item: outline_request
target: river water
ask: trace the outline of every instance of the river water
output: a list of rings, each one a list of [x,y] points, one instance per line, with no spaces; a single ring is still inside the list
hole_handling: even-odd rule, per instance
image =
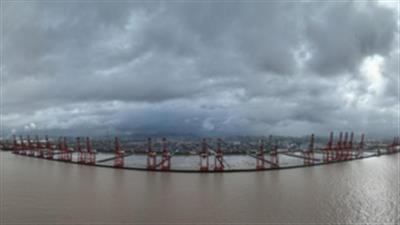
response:
[[[338,223],[343,224],[366,223],[399,223],[400,187],[400,154],[388,155],[341,163],[313,167],[271,171],[216,174],[176,173],[164,173],[110,169],[85,166],[14,155],[9,152],[0,152],[0,224],[169,224],[268,224],[273,223],[286,224],[290,223],[317,224]]]

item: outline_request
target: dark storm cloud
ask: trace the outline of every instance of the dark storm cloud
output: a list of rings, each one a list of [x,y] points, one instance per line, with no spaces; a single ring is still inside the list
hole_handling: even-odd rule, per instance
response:
[[[69,3],[65,2],[20,2],[6,1],[3,10],[3,94],[4,126],[6,130],[72,133],[90,132],[102,135],[106,132],[137,133],[249,134],[266,134],[271,133],[295,135],[341,129],[365,130],[374,135],[394,133],[398,102],[398,76],[396,38],[399,33],[395,9],[384,7],[375,2],[255,2],[251,3],[197,2],[183,3],[153,2],[149,3],[123,2],[114,3],[104,2]]]
[[[387,55],[393,47],[393,42],[396,31],[396,11],[381,7],[377,7],[376,3],[370,2],[358,5],[354,2],[349,1],[340,3],[332,2],[325,3],[316,7],[317,13],[314,15],[306,18],[305,24],[306,30],[305,35],[311,51],[311,59],[307,62],[312,70],[319,74],[326,75],[335,74],[343,72],[354,72],[364,57],[370,55],[376,54]]]

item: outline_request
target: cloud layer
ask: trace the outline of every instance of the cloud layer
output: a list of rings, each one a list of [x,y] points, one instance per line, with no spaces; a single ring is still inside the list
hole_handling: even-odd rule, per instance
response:
[[[267,2],[263,3],[199,2],[103,3],[70,3],[62,2],[4,2],[2,10],[3,38],[3,84],[3,127],[6,132],[64,133],[73,135],[79,133],[104,134],[108,132],[132,134],[144,133],[149,134],[165,133],[211,135],[245,134],[266,135],[270,134],[299,135],[315,132],[322,135],[334,130],[364,131],[371,136],[391,136],[397,132],[399,103],[399,24],[397,10],[374,2]]]

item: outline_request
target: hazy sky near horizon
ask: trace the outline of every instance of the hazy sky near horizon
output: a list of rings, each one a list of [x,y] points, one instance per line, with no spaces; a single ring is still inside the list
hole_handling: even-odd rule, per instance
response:
[[[327,135],[329,131],[364,131],[370,136],[392,136],[398,132],[399,120],[399,3],[394,1],[383,4],[372,1],[253,1],[248,2],[224,1],[142,1],[41,1],[6,1],[1,2],[2,44],[0,48],[2,55],[2,102],[1,106],[3,133],[47,133],[76,135],[81,134],[96,135],[111,134],[160,133],[214,135],[240,134],[245,135],[305,135],[313,132],[320,135]]]

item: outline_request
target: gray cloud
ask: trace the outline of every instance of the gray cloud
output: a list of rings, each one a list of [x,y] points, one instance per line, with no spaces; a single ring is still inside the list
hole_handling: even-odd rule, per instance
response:
[[[387,8],[379,7],[373,2],[362,2],[358,4],[350,1],[340,3],[332,2],[328,2],[323,5],[318,7],[318,12],[314,15],[306,18],[306,30],[305,34],[309,44],[311,53],[311,59],[307,62],[312,70],[318,74],[326,75],[344,72],[354,72],[364,57],[373,54],[387,55],[393,46],[393,42],[396,32],[396,11]]]
[[[175,2],[123,3],[9,2],[3,4],[3,81],[3,124],[6,132],[50,132],[72,134],[82,133],[101,134],[108,132],[132,134],[137,133],[153,134],[162,133],[213,135],[228,134],[277,134],[300,135],[312,132],[324,134],[332,130],[345,130],[364,131],[373,136],[391,135],[395,132],[399,102],[398,81],[399,77],[398,64],[399,53],[397,39],[399,33],[396,9],[386,7],[374,2],[290,2],[217,3],[203,2],[181,3]]]

